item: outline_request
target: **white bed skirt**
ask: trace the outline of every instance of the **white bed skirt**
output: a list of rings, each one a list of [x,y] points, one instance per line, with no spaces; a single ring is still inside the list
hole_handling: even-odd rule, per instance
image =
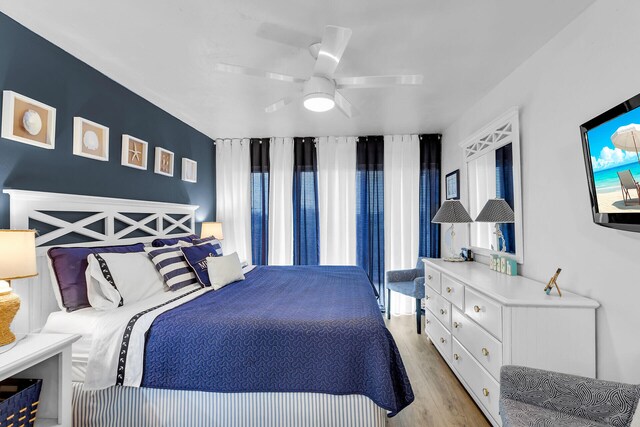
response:
[[[81,382],[73,384],[73,426],[78,427],[117,427],[160,426],[165,427],[182,426],[259,427],[330,427],[384,427],[386,423],[386,411],[361,394],[340,396],[315,393],[219,393],[143,388],[115,387],[97,391],[85,391]]]

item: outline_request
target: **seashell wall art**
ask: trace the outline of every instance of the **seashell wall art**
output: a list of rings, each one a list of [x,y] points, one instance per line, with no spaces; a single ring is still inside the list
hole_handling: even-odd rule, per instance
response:
[[[99,124],[80,117],[74,117],[73,148],[73,154],[101,161],[109,161],[109,129]]]
[[[1,137],[7,139],[47,149],[55,149],[55,133],[56,109],[47,105],[12,91],[6,90],[3,93],[3,99],[2,126]]]

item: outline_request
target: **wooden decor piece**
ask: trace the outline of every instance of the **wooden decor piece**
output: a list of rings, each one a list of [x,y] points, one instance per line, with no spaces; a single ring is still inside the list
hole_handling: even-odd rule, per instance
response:
[[[147,170],[148,158],[148,143],[137,138],[125,134],[122,137],[122,142],[121,165],[129,167],[143,170]]]
[[[73,144],[73,154],[79,156],[85,157],[101,161],[109,161],[109,129],[102,125],[80,117],[74,117]]]
[[[193,183],[197,183],[197,162],[191,159],[186,158],[182,158],[182,180],[188,182]]]
[[[558,268],[554,275],[552,277],[549,281],[544,290],[547,295],[550,295],[551,290],[555,287],[560,297],[562,297],[562,294],[560,289],[556,281],[558,276],[561,272],[561,268]]]
[[[3,93],[3,104],[1,137],[7,139],[47,149],[55,149],[55,135],[56,109],[40,102],[19,94],[12,91],[5,90]]]
[[[172,177],[174,176],[174,153],[168,150],[164,149],[160,147],[156,147],[155,152],[155,163],[154,172],[158,174],[167,176]]]

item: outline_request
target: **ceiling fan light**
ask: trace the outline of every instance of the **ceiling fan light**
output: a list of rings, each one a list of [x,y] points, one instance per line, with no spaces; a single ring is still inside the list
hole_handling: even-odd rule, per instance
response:
[[[335,104],[334,98],[329,95],[320,93],[313,93],[305,96],[304,101],[304,107],[309,110],[315,112],[325,112],[330,110],[334,108]]]

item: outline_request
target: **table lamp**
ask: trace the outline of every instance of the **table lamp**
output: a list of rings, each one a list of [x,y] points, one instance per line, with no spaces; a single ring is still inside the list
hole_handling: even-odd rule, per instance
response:
[[[506,241],[499,226],[500,223],[514,223],[515,219],[514,212],[506,201],[505,199],[498,198],[494,199],[489,199],[481,211],[476,219],[476,222],[484,222],[495,223],[495,230],[496,240],[500,248],[499,252],[506,252]]]
[[[222,222],[202,222],[201,238],[213,237],[219,240],[223,240],[224,239],[222,227]]]
[[[37,275],[35,242],[36,230],[0,230],[0,347],[14,342],[16,338],[9,328],[20,306],[20,299],[11,289],[11,280],[33,277]]]
[[[451,235],[450,245],[449,249],[451,256],[443,259],[446,261],[457,262],[465,260],[454,250],[455,246],[455,232],[454,225],[457,223],[469,223],[473,222],[469,214],[459,200],[445,200],[432,220],[432,223],[450,223],[452,226],[447,230]]]

